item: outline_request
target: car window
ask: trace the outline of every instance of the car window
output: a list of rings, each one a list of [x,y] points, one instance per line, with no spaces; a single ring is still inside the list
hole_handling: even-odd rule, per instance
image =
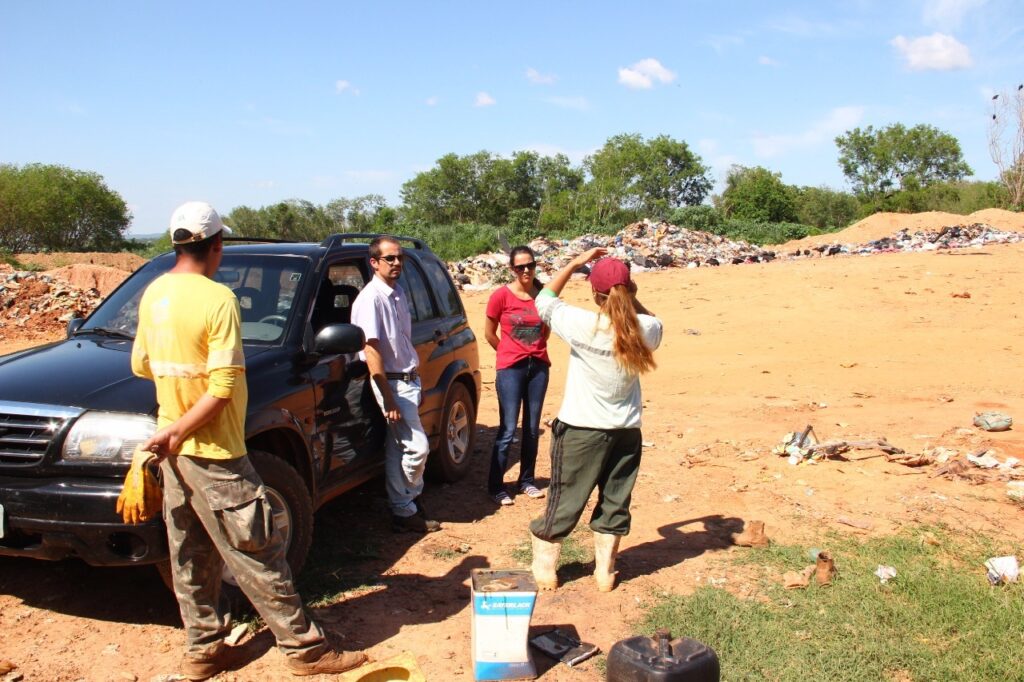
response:
[[[454,316],[461,313],[458,295],[442,264],[438,261],[430,258],[423,258],[421,262],[424,272],[444,316]]]
[[[309,266],[309,260],[299,257],[233,255],[225,254],[220,267],[213,279],[227,286],[239,299],[243,342],[275,342],[280,340],[294,313],[293,301]],[[129,279],[117,292],[102,303],[82,327],[83,331],[96,328],[111,329],[134,335],[137,328],[139,303],[146,286],[175,263],[172,258],[148,266]]]
[[[434,318],[438,316],[431,299],[429,291],[419,267],[413,259],[407,257],[400,280],[400,284],[407,293],[409,300],[413,321],[422,321]]]

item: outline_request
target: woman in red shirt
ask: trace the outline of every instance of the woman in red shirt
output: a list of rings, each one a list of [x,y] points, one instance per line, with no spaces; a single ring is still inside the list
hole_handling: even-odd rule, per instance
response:
[[[496,351],[496,390],[499,402],[500,421],[492,452],[487,492],[495,502],[503,506],[512,505],[513,501],[504,485],[503,477],[508,465],[508,455],[522,408],[522,433],[520,447],[520,467],[517,485],[518,491],[532,498],[543,498],[545,493],[536,486],[534,477],[542,406],[548,383],[550,361],[547,352],[548,327],[541,322],[534,300],[542,287],[535,278],[536,264],[534,252],[527,246],[517,246],[511,250],[509,259],[514,281],[491,294],[486,310],[485,338]],[[500,339],[497,333],[499,326],[501,330]]]

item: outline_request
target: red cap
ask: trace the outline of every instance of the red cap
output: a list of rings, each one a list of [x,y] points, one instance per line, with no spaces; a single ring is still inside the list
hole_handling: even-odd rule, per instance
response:
[[[630,281],[630,271],[625,263],[615,257],[605,257],[595,262],[591,268],[588,278],[594,290],[600,293],[607,294],[614,285],[628,285]]]

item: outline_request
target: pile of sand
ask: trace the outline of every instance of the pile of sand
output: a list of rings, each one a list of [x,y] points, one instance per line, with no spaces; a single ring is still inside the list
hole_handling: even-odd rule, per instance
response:
[[[107,296],[129,276],[130,272],[125,270],[101,265],[83,264],[74,264],[51,270],[45,273],[78,289],[86,290],[97,289],[103,297]]]
[[[983,223],[1003,231],[1024,232],[1024,214],[995,208],[990,208],[977,211],[966,216],[962,215],[936,211],[911,214],[884,212],[874,214],[838,232],[808,237],[800,240],[795,240],[782,245],[782,249],[806,248],[826,244],[862,244],[893,235],[903,229],[907,229],[911,232],[920,231],[937,231],[947,226]]]
[[[129,273],[133,272],[148,261],[144,258],[136,254],[123,252],[119,253],[91,252],[57,252],[53,253],[23,253],[14,255],[17,261],[27,266],[32,266],[45,270],[50,270],[74,264],[83,264],[98,265],[123,270]]]

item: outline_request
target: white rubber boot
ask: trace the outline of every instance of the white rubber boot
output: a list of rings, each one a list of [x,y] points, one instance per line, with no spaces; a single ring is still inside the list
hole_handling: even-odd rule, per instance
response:
[[[561,546],[561,541],[544,541],[531,533],[533,558],[532,567],[532,572],[539,590],[546,591],[555,590],[558,586],[557,569]]]
[[[615,564],[621,536],[594,532],[595,560],[595,570],[594,575],[599,591],[608,593],[614,589],[616,577]]]

